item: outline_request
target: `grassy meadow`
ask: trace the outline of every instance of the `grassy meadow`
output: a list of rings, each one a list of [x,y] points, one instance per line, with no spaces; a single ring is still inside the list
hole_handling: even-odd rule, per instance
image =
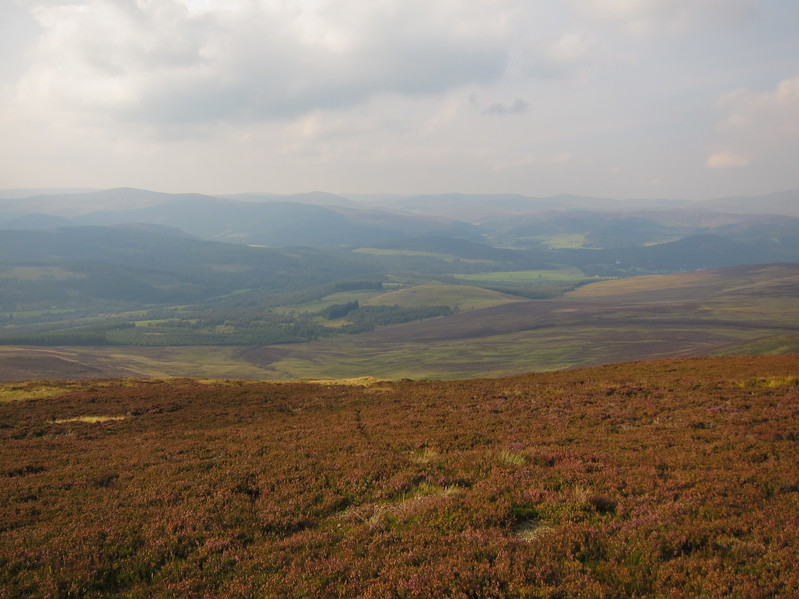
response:
[[[467,281],[475,281],[495,283],[527,283],[566,282],[575,283],[589,281],[593,279],[585,275],[580,269],[574,268],[561,268],[559,269],[533,270],[498,272],[491,272],[476,274],[463,274],[455,275],[456,278]]]
[[[521,298],[482,288],[462,285],[432,284],[423,284],[375,295],[363,302],[366,306],[398,306],[406,308],[422,306],[432,306],[445,305],[461,311],[480,309],[517,301],[524,301]]]

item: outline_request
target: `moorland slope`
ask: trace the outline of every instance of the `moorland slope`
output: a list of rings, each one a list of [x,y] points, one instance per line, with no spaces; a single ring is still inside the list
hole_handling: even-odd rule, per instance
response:
[[[772,351],[781,346],[796,352],[799,335],[799,265],[795,264],[748,266],[590,283],[553,300],[515,301],[440,318],[380,329],[355,336],[341,337],[300,345],[248,349],[241,355],[273,372],[276,378],[352,376],[462,378],[477,374],[497,376],[533,370],[547,370],[631,360],[716,353],[735,353],[739,347],[757,341],[760,348],[779,338]]]
[[[271,383],[181,380],[161,381],[119,380],[0,385],[0,588],[4,597],[479,597],[483,598],[630,597],[795,597],[799,589],[799,355],[631,363],[509,378],[439,382]]]

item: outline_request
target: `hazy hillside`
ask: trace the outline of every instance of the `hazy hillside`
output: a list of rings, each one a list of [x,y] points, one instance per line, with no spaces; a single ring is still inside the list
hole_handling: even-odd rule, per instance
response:
[[[533,197],[516,194],[452,194],[421,195],[390,200],[386,203],[398,210],[419,214],[455,217],[475,223],[482,223],[494,218],[518,215],[535,214],[552,210],[565,211],[593,210],[608,211],[648,208],[677,208],[688,202],[677,200],[623,200],[562,194],[546,197]]]
[[[357,200],[323,192],[290,195],[256,194],[216,197],[193,194],[170,194],[123,188],[84,193],[48,194],[25,198],[0,200],[0,229],[40,229],[69,225],[114,225],[132,223],[149,223],[180,229],[199,238],[237,243],[273,246],[306,245],[325,247],[344,245],[373,245],[423,236],[440,236],[486,242],[494,246],[522,248],[604,249],[640,247],[678,240],[690,235],[713,234],[748,244],[775,260],[799,260],[796,241],[799,224],[796,211],[796,192],[785,192],[768,196],[692,202],[673,200],[616,200],[566,195],[538,198],[509,194],[482,195],[458,194],[406,197],[361,197]]]
[[[275,202],[256,204],[207,198],[202,200],[186,199],[156,206],[126,211],[109,211],[84,215],[73,219],[77,224],[108,225],[135,222],[144,222],[176,227],[201,238],[238,243],[261,244],[274,247],[303,245],[324,246],[366,243],[407,234],[417,234],[447,229],[447,224],[417,217],[400,217],[382,218],[378,215],[364,215],[301,203]]]
[[[0,224],[0,228],[10,230],[44,230],[62,227],[72,226],[74,223],[66,217],[47,214],[43,214],[33,213],[13,218],[5,222]]]
[[[97,306],[96,301],[125,301],[119,308],[129,309],[167,303],[195,302],[226,295],[238,290],[289,291],[353,276],[380,272],[380,266],[357,254],[337,255],[307,248],[301,250],[283,251],[199,240],[155,226],[127,226],[123,227],[70,227],[47,231],[3,231],[0,235],[0,278],[7,282],[0,289],[0,306],[7,311],[74,309],[107,312],[114,307],[107,304]]]
[[[702,209],[723,212],[736,212],[754,214],[778,214],[799,217],[799,190],[789,190],[776,193],[753,197],[730,197],[704,201],[698,204]]]
[[[165,194],[133,189],[117,189],[80,194],[38,196],[19,200],[0,201],[0,229],[22,229],[27,221],[32,229],[43,229],[49,217],[51,226],[76,225],[106,226],[133,223],[149,223],[180,229],[192,235],[211,240],[266,245],[274,247],[304,245],[319,247],[370,243],[399,237],[438,234],[476,236],[472,226],[450,219],[392,214],[371,209],[357,209],[316,205],[309,202],[326,199],[320,194],[308,194],[301,196],[277,196],[269,201],[253,201],[254,196],[248,196],[249,201],[238,201],[194,194]]]
[[[101,210],[118,209],[131,209],[160,204],[180,197],[172,194],[129,188],[114,188],[116,189],[85,191],[67,191],[63,193],[46,193],[35,195],[9,198],[0,201],[0,219],[4,220],[33,213],[42,213],[70,217]],[[190,197],[204,197],[197,194],[183,194]]]
[[[799,443],[799,362],[796,355],[635,363],[501,379],[440,382],[259,383],[217,380],[36,382],[0,386],[0,586],[8,597],[483,597],[499,598],[560,597],[791,597],[799,586]]]

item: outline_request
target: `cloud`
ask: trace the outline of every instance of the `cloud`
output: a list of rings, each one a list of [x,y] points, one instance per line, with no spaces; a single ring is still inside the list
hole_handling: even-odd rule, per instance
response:
[[[756,4],[753,0],[575,0],[580,11],[595,18],[616,21],[620,23],[633,33],[645,34],[655,30],[663,30],[677,33],[700,26],[715,25],[736,25],[742,23],[754,13]]]
[[[86,0],[77,4],[28,3],[42,28],[34,61],[17,90],[20,103],[46,102],[64,109],[156,124],[297,117],[317,109],[348,107],[380,94],[432,95],[464,85],[488,83],[502,77],[508,63],[503,16],[486,3],[445,0],[431,4],[418,0],[387,0],[377,3],[354,0],[232,0],[225,2],[209,0]]]
[[[715,169],[733,169],[749,167],[751,162],[749,156],[737,152],[725,150],[715,152],[708,157],[706,164],[708,168]]]
[[[529,102],[521,98],[517,98],[512,105],[507,105],[500,103],[491,104],[488,108],[482,110],[482,114],[491,115],[495,115],[518,114],[527,112],[530,106]]]
[[[554,61],[561,64],[578,63],[582,62],[596,46],[597,40],[595,35],[586,32],[570,31],[562,35],[549,46],[547,50],[548,56]]]
[[[720,187],[749,180],[752,186],[796,187],[795,160],[799,138],[799,74],[791,60],[799,47],[794,29],[799,3],[782,0],[507,0],[271,0],[0,0],[0,93],[0,130],[9,142],[0,147],[0,179],[14,186],[130,186],[168,188],[301,190],[309,186],[344,191],[497,188],[535,194],[566,190],[601,195],[649,193],[650,178],[664,177],[659,193],[675,195],[724,195]],[[752,166],[733,172],[708,170],[747,162]],[[625,165],[625,171],[610,175],[613,165]]]
[[[751,157],[756,157],[758,164],[769,165],[772,174],[778,171],[795,172],[795,157],[799,151],[799,77],[782,79],[772,90],[760,91],[741,89],[723,94],[716,103],[716,107],[725,115],[717,126],[720,147],[737,148],[736,152],[725,150],[712,154],[706,163],[709,168],[740,168],[750,166]]]
[[[717,107],[727,113],[725,120],[719,125],[720,130],[733,133],[745,132],[753,135],[795,139],[799,139],[799,76],[782,80],[773,91],[757,92],[746,90],[738,90],[724,94],[717,102]]]

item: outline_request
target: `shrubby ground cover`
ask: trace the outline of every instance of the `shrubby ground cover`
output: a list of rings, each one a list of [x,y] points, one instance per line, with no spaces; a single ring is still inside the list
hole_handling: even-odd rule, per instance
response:
[[[115,380],[63,383],[63,393],[48,392],[40,383],[5,385],[0,421],[0,597],[796,597],[799,588],[799,355],[631,363],[502,379],[380,382],[361,387],[338,384]]]

